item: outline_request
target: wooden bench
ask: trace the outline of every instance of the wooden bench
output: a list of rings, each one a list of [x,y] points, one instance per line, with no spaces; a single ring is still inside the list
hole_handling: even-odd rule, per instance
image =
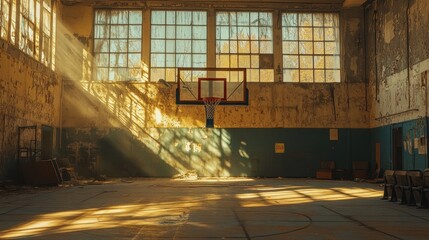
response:
[[[352,164],[352,169],[353,179],[357,179],[355,178],[362,179],[367,179],[368,177],[369,164],[368,161],[353,161]]]
[[[335,168],[335,162],[333,161],[321,161],[320,167],[321,168],[316,171],[316,178],[319,179],[333,179],[333,176]]]
[[[383,200],[396,201],[396,193],[394,187],[395,189],[396,181],[394,175],[395,171],[393,170],[385,170],[383,180],[384,178],[384,191]]]
[[[405,198],[407,205],[414,206],[416,205],[416,203],[413,192],[413,188],[419,186],[421,186],[422,178],[422,172],[419,170],[411,170],[406,172],[408,173],[406,174],[407,178],[407,185],[403,187],[403,189],[405,193]]]
[[[416,176],[410,176],[411,182],[412,180],[412,191],[416,206],[420,208],[427,207],[428,204],[424,195],[423,194],[423,189],[424,185],[423,181],[425,174],[425,173],[429,175],[429,169],[426,169],[421,175],[420,177]]]
[[[406,203],[405,190],[405,186],[409,185],[408,184],[407,175],[407,171],[399,170],[400,171],[395,171],[394,176],[395,176],[396,184],[394,188],[395,189],[397,201],[401,203],[399,204],[404,204]]]

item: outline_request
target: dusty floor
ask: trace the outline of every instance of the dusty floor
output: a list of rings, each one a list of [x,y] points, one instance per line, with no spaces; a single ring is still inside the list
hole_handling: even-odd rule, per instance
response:
[[[406,206],[380,200],[382,189],[379,185],[344,181],[323,181],[308,179],[239,179],[205,179],[193,181],[164,179],[134,179],[130,181],[117,180],[99,185],[89,185],[64,188],[51,188],[4,195],[0,198],[0,239],[190,239],[429,239],[429,210]]]

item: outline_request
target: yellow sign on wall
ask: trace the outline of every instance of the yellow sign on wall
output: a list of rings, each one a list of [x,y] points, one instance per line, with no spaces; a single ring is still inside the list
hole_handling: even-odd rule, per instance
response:
[[[285,152],[285,148],[284,143],[275,143],[275,153],[283,153]]]

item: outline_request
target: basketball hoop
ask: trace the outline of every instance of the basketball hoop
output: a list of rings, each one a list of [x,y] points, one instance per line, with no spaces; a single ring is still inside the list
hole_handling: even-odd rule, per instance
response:
[[[214,117],[216,106],[220,105],[219,104],[222,100],[221,98],[213,97],[205,97],[207,98],[202,98],[203,103],[204,101],[206,116],[206,127],[209,128],[213,128],[214,126]]]

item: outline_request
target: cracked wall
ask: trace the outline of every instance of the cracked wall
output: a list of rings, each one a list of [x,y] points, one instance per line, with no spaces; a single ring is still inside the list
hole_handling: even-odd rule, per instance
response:
[[[367,24],[367,53],[366,57],[367,77],[369,84],[369,95],[371,110],[370,119],[372,127],[376,127],[414,119],[427,116],[427,88],[424,76],[429,69],[429,53],[427,40],[429,36],[427,25],[429,21],[428,11],[429,7],[425,0],[389,0],[381,1],[374,1],[366,10],[365,17]]]
[[[18,127],[37,125],[39,128],[44,125],[59,127],[60,99],[60,82],[55,74],[49,69],[42,64],[37,62],[8,43],[0,39],[0,142],[0,179],[15,179],[18,175],[17,164],[17,157]],[[38,135],[38,141],[40,141],[41,133],[39,130]]]

